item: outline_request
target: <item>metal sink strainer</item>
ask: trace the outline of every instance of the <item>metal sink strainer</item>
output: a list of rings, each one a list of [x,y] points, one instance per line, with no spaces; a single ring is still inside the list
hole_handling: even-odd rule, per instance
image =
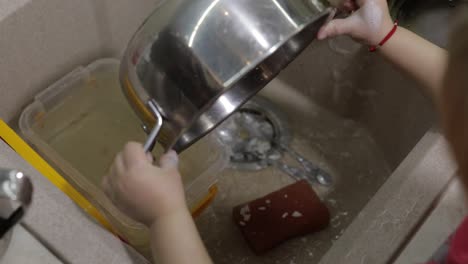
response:
[[[235,169],[248,170],[260,170],[272,165],[276,167],[296,180],[306,179],[309,183],[324,185],[327,186],[331,184],[332,178],[328,173],[317,166],[289,147],[290,138],[291,139],[286,121],[282,114],[278,112],[270,102],[263,98],[257,96],[246,104],[228,119],[218,128],[217,132],[222,142],[230,150],[230,167]],[[287,154],[291,157],[301,166],[298,167],[287,164],[282,160]]]

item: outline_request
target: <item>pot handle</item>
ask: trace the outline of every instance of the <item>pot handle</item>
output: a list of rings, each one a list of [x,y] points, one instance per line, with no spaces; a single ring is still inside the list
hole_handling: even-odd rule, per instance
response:
[[[156,123],[152,130],[151,131],[144,145],[144,148],[145,152],[152,152],[155,146],[157,137],[162,127],[163,123],[163,119],[157,107],[155,102],[153,100],[149,100],[147,104],[153,114],[155,115],[156,119]]]

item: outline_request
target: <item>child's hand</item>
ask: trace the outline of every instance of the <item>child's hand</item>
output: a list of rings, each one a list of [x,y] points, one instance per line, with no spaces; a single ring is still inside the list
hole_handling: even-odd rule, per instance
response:
[[[322,27],[318,34],[318,39],[324,39],[340,35],[348,35],[360,42],[367,45],[376,45],[390,32],[393,26],[393,23],[389,13],[388,5],[386,0],[345,0],[342,7],[347,10],[356,10],[352,15],[344,19],[335,19]]]
[[[160,168],[153,165],[151,156],[144,152],[142,145],[137,143],[128,143],[122,152],[117,155],[108,175],[103,180],[103,187],[107,194],[121,210],[136,220],[141,222],[149,226],[158,218],[168,216],[177,213],[187,211],[182,180],[177,168],[178,164],[178,158],[176,153],[172,151],[160,158]]]

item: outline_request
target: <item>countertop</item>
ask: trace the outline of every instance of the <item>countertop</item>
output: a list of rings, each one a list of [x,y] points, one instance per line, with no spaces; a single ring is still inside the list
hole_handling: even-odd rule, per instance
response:
[[[11,239],[9,243],[8,249],[5,254],[0,259],[0,264],[9,264],[13,263],[30,264],[40,263],[43,264],[60,264],[64,263],[61,261],[51,252],[42,244],[27,231],[23,226],[17,226],[13,229]]]

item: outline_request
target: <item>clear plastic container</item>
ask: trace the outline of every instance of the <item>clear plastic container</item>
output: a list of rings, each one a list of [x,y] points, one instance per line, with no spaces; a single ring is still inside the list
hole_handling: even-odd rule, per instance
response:
[[[121,92],[118,76],[120,61],[112,59],[101,59],[86,67],[79,67],[56,83],[36,96],[34,102],[23,111],[20,120],[20,128],[23,135],[65,179],[103,213],[118,234],[146,256],[150,256],[148,230],[141,224],[134,221],[118,210],[102,191],[100,183],[116,155],[128,141],[144,142],[146,135],[141,127],[141,123]],[[227,164],[228,158],[226,153],[213,135],[208,135],[180,155],[180,168],[186,190],[187,202],[197,213],[210,202],[217,177]],[[157,157],[161,155],[163,149],[157,145],[153,154]]]

